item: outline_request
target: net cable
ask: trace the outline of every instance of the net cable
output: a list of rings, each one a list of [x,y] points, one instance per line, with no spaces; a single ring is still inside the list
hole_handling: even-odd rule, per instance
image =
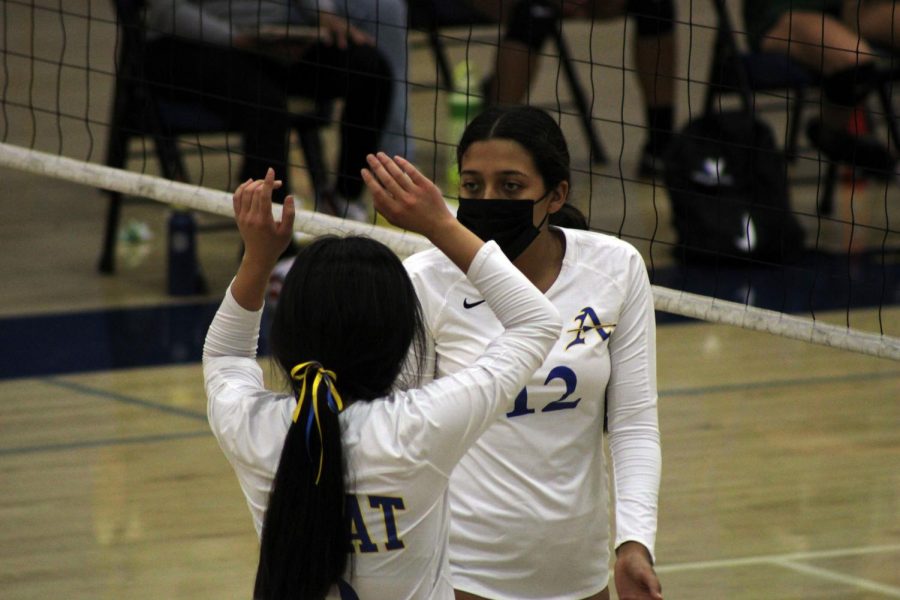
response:
[[[900,338],[861,331],[738,303],[653,285],[655,310],[695,319],[778,335],[796,340],[900,361]],[[14,169],[45,177],[49,177],[225,216],[233,216],[231,194],[150,175],[125,171],[0,142],[0,166]],[[298,208],[294,230],[313,236],[329,234],[367,236],[385,244],[402,257],[430,248],[430,243],[422,236],[376,225],[355,222]],[[281,207],[276,205],[272,207],[276,218],[280,219]]]

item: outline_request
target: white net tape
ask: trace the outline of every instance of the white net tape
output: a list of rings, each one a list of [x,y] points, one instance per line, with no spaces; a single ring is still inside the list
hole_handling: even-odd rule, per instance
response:
[[[94,187],[224,216],[233,216],[232,194],[149,175],[136,173],[0,143],[0,165],[39,175],[61,179]],[[399,256],[407,256],[429,247],[430,243],[423,237],[413,233],[397,231],[378,226],[345,220],[340,218],[310,211],[298,210],[295,225],[297,231],[314,236],[329,234],[351,234],[364,235],[381,242],[393,249]],[[280,218],[281,206],[274,206],[276,217]]]
[[[870,333],[737,303],[661,287],[653,286],[656,310],[696,319],[770,333],[797,340],[900,361],[900,338]],[[188,208],[228,216],[232,215],[231,194],[143,174],[130,172],[0,143],[0,166],[155,200]],[[364,235],[380,241],[404,257],[430,247],[429,241],[419,235],[351,221],[299,209],[295,223],[296,231],[315,236],[326,234],[349,234]],[[281,206],[275,206],[276,216],[280,218]]]

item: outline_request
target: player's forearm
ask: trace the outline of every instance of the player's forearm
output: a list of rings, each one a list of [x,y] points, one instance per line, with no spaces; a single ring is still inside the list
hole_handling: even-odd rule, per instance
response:
[[[646,560],[651,564],[653,564],[653,559],[650,550],[642,543],[638,541],[630,540],[620,544],[615,550],[617,558],[623,558],[627,555],[636,555],[641,557]]]
[[[455,264],[464,272],[468,272],[470,266],[474,258],[483,245],[483,241],[452,217],[440,223],[427,233],[429,240],[439,249]]]
[[[661,474],[661,453],[655,407],[640,415],[639,424],[610,431],[609,441],[616,492],[616,546],[630,540],[639,542],[647,548],[652,560],[657,527],[658,499]]]
[[[245,253],[231,287],[231,292],[235,299],[242,308],[249,311],[255,311],[263,308],[266,287],[274,265],[266,261]]]
[[[231,285],[224,298],[208,330],[203,350],[204,363],[209,359],[226,356],[235,356],[251,358],[256,356],[261,316],[261,310],[251,311],[246,309],[239,305],[234,297]]]

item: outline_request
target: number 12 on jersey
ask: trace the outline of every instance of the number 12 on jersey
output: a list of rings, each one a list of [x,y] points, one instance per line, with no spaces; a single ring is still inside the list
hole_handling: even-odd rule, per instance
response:
[[[540,412],[550,412],[575,408],[581,400],[580,397],[574,400],[567,400],[568,397],[574,393],[577,385],[577,376],[569,367],[563,366],[557,366],[550,371],[544,383],[545,386],[551,381],[558,379],[562,380],[565,384],[565,391],[561,397],[545,406]],[[509,418],[517,417],[534,413],[534,409],[528,407],[528,396],[527,387],[521,390],[514,402],[514,409],[505,415]]]

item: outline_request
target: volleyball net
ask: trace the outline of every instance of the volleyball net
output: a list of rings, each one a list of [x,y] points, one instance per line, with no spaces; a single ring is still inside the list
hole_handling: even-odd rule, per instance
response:
[[[900,198],[896,183],[874,178],[829,161],[812,149],[798,145],[789,168],[791,211],[806,232],[805,260],[784,265],[751,258],[740,261],[716,257],[700,266],[680,263],[678,257],[683,245],[672,225],[673,212],[662,174],[641,175],[642,151],[651,135],[642,88],[643,73],[633,56],[636,35],[633,16],[616,19],[563,19],[538,51],[540,67],[527,89],[527,100],[557,116],[571,146],[573,202],[587,216],[591,229],[619,237],[635,245],[648,262],[657,310],[689,318],[726,324],[881,357],[900,359],[900,338],[893,324],[897,319]],[[172,158],[159,148],[160,134],[129,124],[123,168],[107,167],[116,95],[122,93],[123,24],[111,0],[3,0],[0,12],[3,42],[0,60],[0,166],[223,216],[231,216],[230,194],[244,158],[241,137],[232,127],[171,137],[187,168],[166,180],[163,162]],[[409,28],[376,11],[350,21],[369,28],[376,42],[402,29],[408,49],[404,126],[387,131],[423,171],[454,197],[455,145],[462,126],[452,103],[464,100],[464,120],[473,104],[485,104],[485,81],[504,34],[502,25],[488,22],[439,24],[433,15],[417,15]],[[676,127],[705,113],[713,84],[717,109],[741,106],[745,90],[740,82],[714,79],[714,58],[732,40],[744,46],[742,25],[732,22],[729,40],[721,37],[723,5],[732,17],[741,14],[739,2],[677,1],[671,30],[678,47],[673,81]],[[373,236],[404,257],[429,246],[422,237],[369,223],[359,223],[317,212],[319,185],[337,179],[341,99],[326,112],[314,98],[298,110],[311,117],[322,136],[321,164],[311,164],[300,126],[292,133],[289,163],[293,192],[302,201],[295,227],[309,236],[340,232]],[[780,146],[788,147],[798,127],[796,106],[822,106],[815,95],[797,98],[789,88],[757,91],[752,98],[758,117],[770,123]],[[861,104],[859,127],[870,127],[890,145],[890,103]],[[877,330],[859,330],[852,315],[860,307],[877,312]],[[823,211],[822,198],[827,193],[831,207]],[[880,87],[892,102],[891,87]]]

